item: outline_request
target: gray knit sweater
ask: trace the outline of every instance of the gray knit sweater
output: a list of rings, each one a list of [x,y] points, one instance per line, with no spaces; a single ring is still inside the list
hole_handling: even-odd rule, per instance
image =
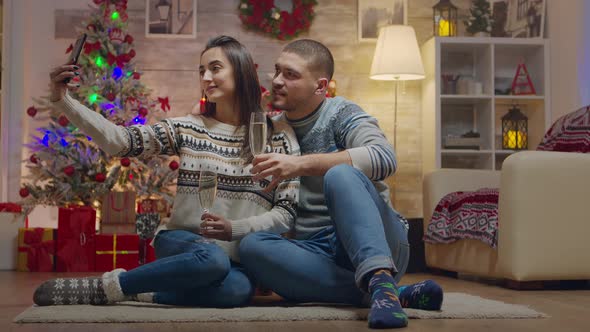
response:
[[[385,201],[391,206],[388,187],[382,180],[394,173],[396,169],[396,160],[393,148],[379,127],[376,119],[366,113],[357,105],[341,97],[327,98],[315,112],[302,119],[288,122],[293,128],[299,142],[302,155],[311,154],[336,152],[346,150],[350,155],[353,167],[360,170],[372,180],[377,190]],[[301,178],[299,204],[297,208],[296,233],[296,238],[305,239],[332,224],[326,204],[323,189],[323,176],[306,176]]]

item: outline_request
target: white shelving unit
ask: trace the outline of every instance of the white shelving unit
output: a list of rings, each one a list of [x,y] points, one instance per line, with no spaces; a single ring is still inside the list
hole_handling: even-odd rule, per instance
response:
[[[423,168],[424,174],[438,168],[454,168],[499,170],[505,158],[516,151],[501,149],[501,119],[513,105],[517,105],[528,118],[528,149],[535,150],[550,123],[549,98],[549,42],[544,39],[515,39],[509,38],[435,37],[423,44],[421,50],[425,67],[426,77],[422,84],[423,158]],[[510,87],[518,66],[522,62],[526,65],[537,95],[504,95]],[[450,136],[459,136],[470,131],[478,132],[480,136],[478,148],[456,149],[445,148],[445,139]],[[445,82],[443,75],[459,76],[455,87]]]

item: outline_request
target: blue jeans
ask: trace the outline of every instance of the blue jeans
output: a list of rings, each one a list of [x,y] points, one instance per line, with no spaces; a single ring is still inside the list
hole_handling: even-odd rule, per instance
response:
[[[119,279],[122,291],[127,295],[154,292],[154,302],[163,304],[212,307],[233,307],[245,305],[250,301],[254,291],[253,285],[244,273],[242,268],[231,263],[227,254],[217,245],[212,241],[191,232],[183,230],[165,230],[158,233],[154,242],[157,260],[137,268],[120,274]]]
[[[362,172],[347,165],[339,165],[329,169],[324,178],[324,191],[333,226],[329,226],[305,240],[286,239],[274,234],[264,232],[252,233],[242,239],[240,246],[240,260],[250,275],[254,277],[262,286],[267,287],[288,300],[299,302],[321,302],[366,305],[367,274],[377,269],[391,269],[397,282],[405,272],[409,258],[409,246],[407,238],[407,229],[402,221],[402,217],[389,206],[378,193],[372,183]]]

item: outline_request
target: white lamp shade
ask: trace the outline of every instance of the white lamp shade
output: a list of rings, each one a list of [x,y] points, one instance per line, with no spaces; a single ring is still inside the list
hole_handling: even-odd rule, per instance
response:
[[[370,73],[370,78],[376,80],[419,80],[425,77],[422,61],[414,29],[410,26],[404,25],[391,25],[380,28],[378,38]]]

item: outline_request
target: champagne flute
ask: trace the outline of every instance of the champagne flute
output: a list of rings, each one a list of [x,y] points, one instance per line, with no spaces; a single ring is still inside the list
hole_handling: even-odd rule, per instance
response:
[[[216,197],[217,187],[217,174],[212,171],[201,171],[200,173],[198,190],[199,200],[203,213],[208,213],[212,207]]]
[[[249,145],[253,156],[259,155],[265,152],[267,136],[267,116],[266,112],[260,111],[258,112],[252,112],[250,116],[249,137]],[[258,189],[263,189],[258,183],[254,186]]]

